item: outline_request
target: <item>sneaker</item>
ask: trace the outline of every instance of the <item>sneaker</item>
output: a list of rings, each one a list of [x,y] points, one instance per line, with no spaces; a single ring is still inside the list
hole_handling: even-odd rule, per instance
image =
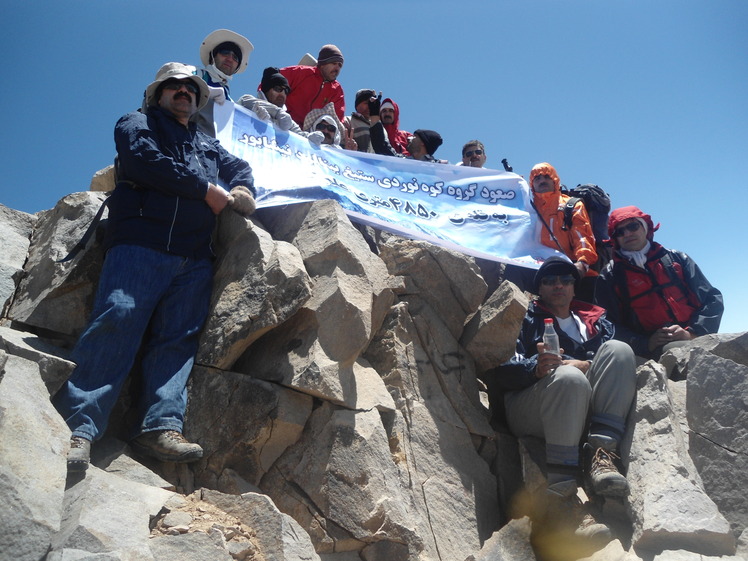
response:
[[[595,494],[607,497],[623,497],[627,495],[629,491],[629,485],[627,480],[619,471],[614,461],[620,458],[613,452],[602,447],[594,448],[588,445],[585,445],[587,452],[590,457],[588,474],[592,489]]]
[[[82,437],[74,436],[70,440],[70,449],[67,456],[67,469],[71,472],[82,472],[87,470],[90,462],[90,457],[91,441]]]
[[[181,433],[175,430],[147,431],[131,441],[131,447],[139,454],[152,457],[165,462],[189,463],[199,460],[203,454],[202,448],[197,444],[189,442]]]

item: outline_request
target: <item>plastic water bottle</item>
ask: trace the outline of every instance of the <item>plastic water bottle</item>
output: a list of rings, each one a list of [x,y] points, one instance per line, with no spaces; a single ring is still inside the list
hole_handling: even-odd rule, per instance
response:
[[[553,324],[553,318],[546,318],[544,321],[544,327],[543,342],[546,353],[552,353],[560,356],[560,344],[558,335],[555,330]]]

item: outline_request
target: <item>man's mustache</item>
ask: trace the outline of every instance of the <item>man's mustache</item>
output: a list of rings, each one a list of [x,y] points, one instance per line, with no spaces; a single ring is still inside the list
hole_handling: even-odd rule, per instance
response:
[[[180,91],[179,91],[174,95],[174,99],[176,100],[181,97],[184,97],[187,101],[192,102],[192,98],[190,94],[186,92]]]

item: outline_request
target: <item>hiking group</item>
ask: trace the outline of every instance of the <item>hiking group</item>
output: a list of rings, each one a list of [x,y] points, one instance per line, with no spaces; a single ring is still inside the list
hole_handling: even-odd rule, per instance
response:
[[[71,354],[77,368],[53,400],[72,432],[67,469],[82,472],[89,466],[91,443],[102,436],[123,384],[138,359],[140,365],[139,418],[129,440],[135,452],[169,462],[192,462],[201,459],[204,450],[181,434],[187,399],[186,386],[208,310],[212,281],[211,234],[217,215],[227,208],[246,216],[255,210],[253,176],[248,163],[229,154],[214,137],[213,106],[231,100],[229,84],[234,75],[246,70],[253,46],[245,37],[223,28],[207,35],[199,50],[202,68],[171,62],[163,65],[145,91],[141,109],[123,116],[115,126],[117,186],[108,201],[109,218],[105,242],[106,254],[91,318]],[[548,490],[533,515],[533,534],[548,537],[561,525],[588,539],[611,539],[607,528],[590,520],[576,494],[582,483],[593,496],[622,497],[629,491],[620,456],[620,445],[635,392],[637,360],[658,357],[665,350],[718,329],[723,308],[721,295],[685,253],[666,249],[652,239],[657,227],[648,215],[633,205],[610,211],[605,193],[594,185],[565,193],[555,168],[544,162],[532,168],[528,182],[539,221],[541,242],[561,255],[547,259],[524,287],[537,295],[524,317],[514,358],[484,374],[492,408],[504,411],[509,428],[517,437],[534,436],[545,440]],[[335,45],[324,45],[316,59],[308,56],[298,65],[265,69],[255,95],[243,95],[238,102],[278,128],[299,133],[315,144],[436,162],[433,154],[443,141],[434,130],[418,129],[412,134],[400,129],[398,104],[368,88],[356,92],[354,113],[345,117],[344,90],[337,80],[345,59]],[[473,139],[463,146],[460,165],[482,167],[487,160],[484,143]],[[550,319],[560,339],[560,352],[547,352],[542,340],[545,322]]]

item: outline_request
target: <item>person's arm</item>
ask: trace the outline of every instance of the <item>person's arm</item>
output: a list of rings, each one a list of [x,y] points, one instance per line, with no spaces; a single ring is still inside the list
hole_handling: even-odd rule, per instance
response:
[[[140,113],[131,113],[121,118],[117,123],[114,134],[120,169],[124,171],[127,180],[132,181],[143,188],[152,189],[192,199],[205,199],[209,186],[209,180],[202,166],[191,166],[176,160],[169,154],[162,152],[158,136],[149,128],[147,116]]]
[[[338,119],[342,121],[345,117],[345,101],[343,88],[340,84],[336,82],[337,87],[334,88],[331,101],[333,102]]]
[[[694,260],[682,252],[673,252],[675,257],[681,264],[685,278],[689,287],[697,297],[701,305],[692,315],[689,321],[688,330],[697,336],[718,332],[724,308],[723,298],[721,292],[710,284]]]
[[[386,132],[382,123],[377,118],[377,122],[370,127],[370,138],[372,147],[376,154],[398,157],[402,157],[391,145],[387,136]]]
[[[240,185],[246,187],[251,193],[253,197],[256,195],[251,168],[248,162],[231,154],[218,143],[219,161],[219,165],[218,174],[221,179],[232,188]]]
[[[571,257],[583,278],[590,266],[596,263],[598,259],[595,242],[595,238],[592,229],[591,222],[583,202],[579,201],[575,206],[572,216],[572,225],[570,233],[574,255]]]

